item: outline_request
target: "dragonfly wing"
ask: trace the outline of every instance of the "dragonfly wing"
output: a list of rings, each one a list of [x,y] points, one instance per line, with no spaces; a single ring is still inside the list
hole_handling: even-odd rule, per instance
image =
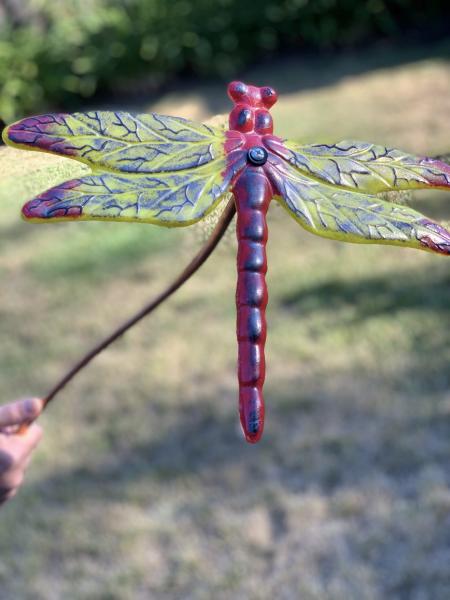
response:
[[[225,159],[221,159],[195,169],[165,173],[147,174],[103,172],[89,175],[63,183],[44,192],[26,204],[23,209],[25,219],[37,222],[73,219],[84,220],[137,221],[166,226],[186,226],[198,221],[215,208],[229,187],[232,176],[232,170],[228,169],[226,176],[222,174],[226,167]]]
[[[26,219],[36,221],[51,219],[98,219],[138,221],[170,226],[183,226],[196,222],[212,210],[231,186],[233,179],[245,164],[242,152],[225,155],[225,130],[185,119],[154,114],[133,115],[128,113],[95,111],[86,113],[64,114],[52,114],[27,118],[9,126],[2,135],[7,144],[25,149],[38,150],[64,155],[86,163],[92,169],[92,175],[66,182],[41,194],[23,207],[23,214]]]
[[[420,213],[408,207],[384,201],[378,197],[353,190],[339,188],[302,175],[289,165],[281,163],[269,166],[269,175],[274,186],[278,191],[276,198],[282,205],[304,228],[318,235],[337,240],[358,243],[372,243],[398,245],[419,249],[429,250],[450,255],[450,232],[437,223],[433,222]]]
[[[442,161],[424,157],[414,156],[396,149],[359,141],[342,141],[335,144],[323,144],[301,145],[294,142],[274,139],[268,141],[271,150],[286,160],[301,172],[325,182],[371,194],[388,191],[433,187],[450,188],[450,166]]]
[[[93,169],[105,169],[130,173],[144,173],[167,172],[198,167],[224,155],[225,134],[221,129],[193,122],[182,118],[152,114],[135,115],[123,112],[93,111],[94,112],[67,114],[49,114],[27,118],[11,125],[4,130],[3,137],[6,144],[25,149],[40,150],[66,156],[86,163]]]

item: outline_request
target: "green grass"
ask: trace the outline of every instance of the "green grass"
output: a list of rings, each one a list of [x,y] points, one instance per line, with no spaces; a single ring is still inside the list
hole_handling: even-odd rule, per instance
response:
[[[19,496],[0,512],[0,587],[2,600],[229,598],[326,600],[447,599],[450,593],[448,540],[450,427],[449,381],[450,271],[446,258],[399,248],[337,244],[306,233],[277,206],[270,207],[267,403],[267,422],[264,440],[255,447],[244,444],[237,424],[234,326],[235,247],[232,235],[203,268],[175,297],[101,356],[60,395],[41,420],[46,434]],[[194,254],[201,229],[169,231],[137,225],[91,224],[29,225],[19,220],[18,209],[25,196],[11,178],[11,196],[1,198],[4,209],[0,226],[0,392],[4,401],[25,393],[43,393],[76,357],[166,284]],[[449,150],[450,77],[447,62],[427,60],[389,69],[373,70],[302,91],[297,72],[308,73],[305,63],[274,66],[274,79],[283,77],[290,85],[275,111],[280,133],[301,139],[353,137],[389,143],[412,152],[434,154]],[[208,117],[203,98],[214,97],[216,89],[180,93],[180,111]],[[428,193],[411,201],[436,218],[449,220],[448,197]],[[0,149],[0,166],[7,172],[21,164]],[[327,66],[323,79],[340,70],[338,58]],[[173,105],[174,95],[166,99],[167,113]],[[248,78],[260,81],[257,70]]]

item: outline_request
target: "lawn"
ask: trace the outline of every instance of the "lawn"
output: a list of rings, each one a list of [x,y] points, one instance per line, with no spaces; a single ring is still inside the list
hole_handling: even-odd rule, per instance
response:
[[[0,512],[0,597],[4,600],[252,599],[259,600],[445,600],[450,597],[450,393],[450,262],[444,257],[396,247],[340,244],[309,235],[275,204],[269,213],[269,289],[266,398],[267,418],[264,439],[256,446],[246,445],[238,428],[234,291],[236,246],[231,233],[200,272],[172,299],[102,355],[59,396],[41,419],[46,434],[19,495]],[[20,221],[19,208],[50,165],[64,178],[68,164],[37,153],[24,162],[20,153],[0,148],[0,177],[11,182],[0,198],[2,213],[0,223],[0,398],[4,401],[22,395],[43,393],[75,358],[164,286],[194,254],[206,232],[201,226],[172,231],[144,225],[89,223],[33,226]],[[255,68],[245,78],[280,87],[281,99],[273,111],[278,134],[301,140],[366,139],[429,155],[450,152],[450,72],[447,60],[427,55],[387,66],[364,54],[356,58],[336,57],[322,62],[291,59],[271,66],[271,74]],[[227,108],[219,86],[187,84],[140,108],[202,119]],[[450,194],[426,192],[415,195],[410,202],[435,219],[450,221]]]

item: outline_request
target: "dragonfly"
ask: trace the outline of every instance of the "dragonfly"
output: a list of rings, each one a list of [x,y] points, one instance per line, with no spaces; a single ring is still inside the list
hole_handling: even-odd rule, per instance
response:
[[[450,188],[450,165],[436,159],[412,155],[397,149],[366,142],[345,140],[330,144],[304,144],[274,135],[270,110],[277,100],[277,93],[271,86],[260,87],[233,80],[228,86],[228,94],[233,104],[228,129],[194,122],[175,116],[108,111],[32,116],[12,124],[3,131],[4,143],[18,148],[56,153],[86,163],[91,169],[90,174],[58,184],[27,202],[22,209],[23,218],[34,223],[95,220],[139,222],[169,227],[188,226],[204,218],[232,192],[237,212],[237,286],[236,290],[239,400],[240,421],[246,441],[254,443],[260,439],[264,428],[264,399],[267,287],[265,278],[267,269],[266,244],[268,238],[267,213],[271,201],[275,200],[305,229],[322,237],[345,242],[387,244],[424,250],[450,256],[450,231],[410,207],[386,200],[382,193],[423,188]]]

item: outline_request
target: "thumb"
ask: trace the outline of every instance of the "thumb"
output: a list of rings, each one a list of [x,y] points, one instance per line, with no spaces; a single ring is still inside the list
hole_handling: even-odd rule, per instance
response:
[[[23,400],[17,401],[0,407],[0,428],[22,424],[31,422],[37,418],[41,412],[43,407],[43,401],[38,398],[28,398]]]

